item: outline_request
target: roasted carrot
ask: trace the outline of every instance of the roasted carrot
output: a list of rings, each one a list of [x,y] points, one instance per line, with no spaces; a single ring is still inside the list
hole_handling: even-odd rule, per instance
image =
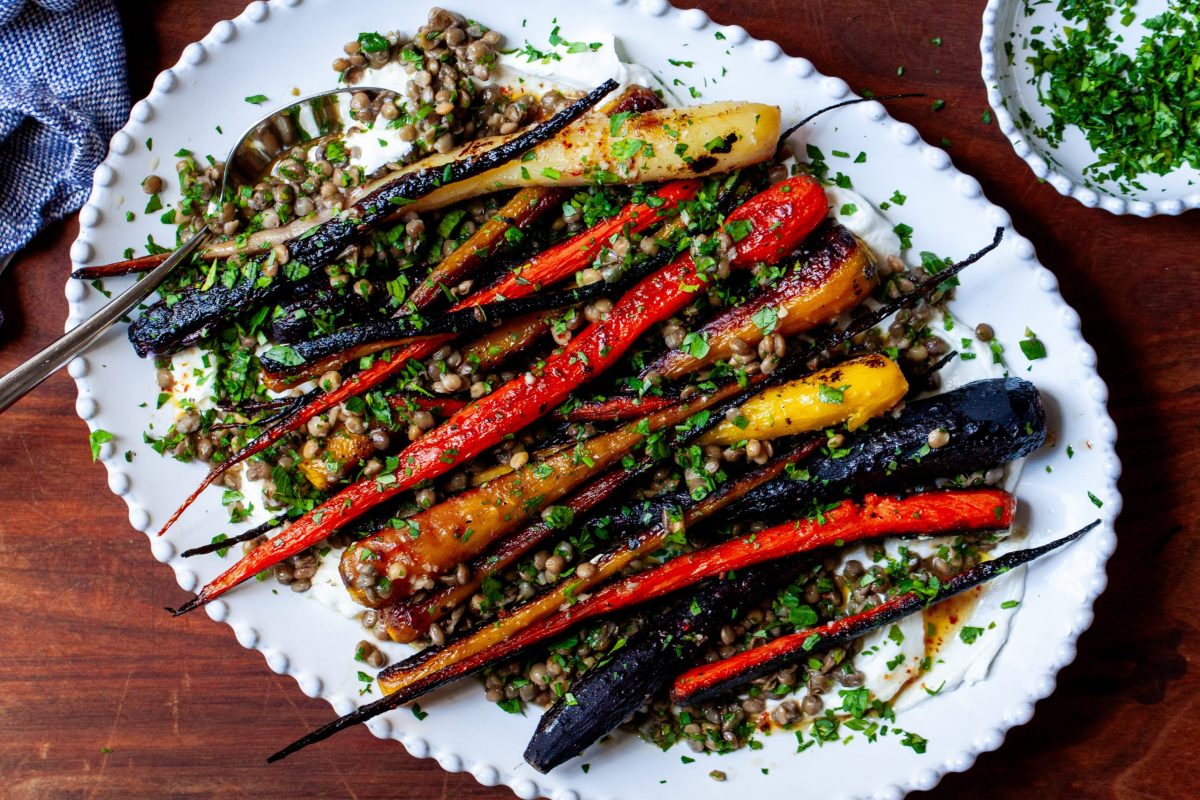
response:
[[[558,206],[565,193],[561,190],[545,187],[534,187],[520,190],[495,214],[488,218],[471,238],[471,247],[461,246],[444,258],[412,291],[409,299],[416,308],[423,308],[444,296],[444,292],[472,274],[488,260],[499,246],[503,246],[505,234],[512,229],[523,229],[550,209]]]
[[[679,402],[678,398],[650,395],[640,397],[625,395],[616,395],[608,398],[583,403],[573,407],[561,414],[568,422],[607,422],[637,419]]]
[[[444,290],[455,285],[472,274],[503,244],[506,233],[513,228],[522,229],[550,209],[556,207],[565,195],[565,190],[553,187],[528,187],[520,190],[494,215],[481,225],[476,235],[472,236],[470,247],[460,247],[444,259],[411,293],[410,300],[415,308],[423,308],[441,296]],[[663,107],[662,100],[649,89],[634,85],[627,88],[616,98],[600,110],[609,115],[631,111],[641,112]]]
[[[72,278],[82,280],[90,280],[121,276],[149,271],[160,265],[170,256],[170,252],[166,252],[133,258],[111,264],[80,268],[71,273]]]
[[[409,599],[384,608],[382,612],[389,636],[395,641],[405,643],[411,642],[427,633],[431,625],[467,601],[477,592],[488,577],[501,574],[532,549],[556,532],[546,521],[538,520],[517,533],[503,539],[495,550],[475,557],[467,562],[470,576],[466,583],[448,585],[421,599]],[[575,518],[579,518],[609,498],[620,488],[627,485],[640,473],[636,470],[617,467],[588,484],[562,503]]]
[[[541,286],[558,282],[590,264],[612,236],[626,228],[637,231],[644,230],[673,213],[679,204],[694,197],[700,186],[699,181],[680,181],[661,187],[648,202],[629,205],[619,214],[538,255],[502,281],[499,286],[477,293],[456,305],[456,310],[505,298],[516,298],[532,294]],[[272,445],[286,434],[298,429],[314,417],[393,378],[404,369],[410,360],[426,357],[453,339],[453,335],[445,335],[414,344],[395,353],[385,353],[370,367],[348,377],[338,389],[322,394],[306,405],[289,413],[274,427],[264,432],[220,464],[213,467],[198,487],[184,501],[158,532],[160,536],[170,527],[202,491],[233,466]],[[462,247],[472,246],[470,241]]]
[[[849,543],[864,539],[903,534],[933,535],[964,531],[1003,529],[1010,525],[1015,502],[1012,496],[1000,489],[934,491],[899,499],[868,494],[860,504],[848,499],[816,519],[786,523],[681,556],[600,590],[571,610],[576,619],[607,613],[665,595],[713,576],[840,542]]]
[[[401,418],[411,422],[411,417],[414,412],[423,410],[443,416],[450,416],[459,411],[467,405],[465,401],[452,397],[432,397],[410,393],[393,394],[387,398],[390,406],[401,413]]]
[[[859,305],[877,283],[877,272],[869,251],[844,227],[832,223],[824,226],[805,243],[795,257],[795,266],[775,282],[741,303],[719,314],[695,333],[706,345],[701,356],[695,348],[670,350],[646,367],[645,373],[654,372],[666,378],[676,378],[709,364],[731,357],[736,342],[755,347],[767,332],[791,336],[835,320],[842,314]],[[771,322],[766,326],[756,323],[765,313]]]
[[[768,388],[743,403],[737,421],[724,420],[700,440],[701,444],[731,445],[748,438],[769,439],[841,424],[853,431],[893,407],[906,395],[908,385],[898,365],[883,355],[872,354],[852,359],[817,371],[807,376]]]
[[[644,331],[688,305],[707,278],[698,274],[690,255],[684,255],[636,285],[617,301],[608,317],[594,323],[545,361],[538,376],[529,373],[504,385],[409,446],[400,455],[398,469],[351,486],[313,510],[261,548],[248,555],[202,589],[198,595],[175,612],[180,614],[205,604],[252,575],[312,545],[378,503],[422,481],[432,479],[482,452],[550,411],[575,389],[616,363]],[[803,175],[791,178],[752,198],[729,217],[751,221],[751,230],[739,245],[731,264],[742,266],[771,261],[796,247],[827,214],[828,202],[822,186],[813,177]],[[787,217],[767,207],[779,203],[786,205]],[[765,223],[774,226],[768,231],[759,230]]]
[[[809,657],[812,652],[845,645],[868,632],[937,603],[987,581],[1054,550],[1078,538],[1099,524],[1098,520],[1069,535],[1038,547],[1013,551],[984,562],[922,592],[912,591],[891,597],[873,608],[843,617],[815,627],[780,637],[761,646],[718,661],[693,668],[676,679],[671,692],[672,701],[682,706],[705,702],[758,678],[784,668],[789,664]]]

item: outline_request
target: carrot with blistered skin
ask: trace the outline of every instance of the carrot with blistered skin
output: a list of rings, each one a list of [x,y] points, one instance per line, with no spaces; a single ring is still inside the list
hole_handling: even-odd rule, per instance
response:
[[[877,283],[877,270],[868,250],[845,227],[829,223],[806,242],[794,259],[795,265],[775,282],[753,295],[749,299],[722,312],[694,333],[707,345],[700,356],[695,348],[669,350],[646,367],[643,374],[653,371],[663,377],[674,379],[735,354],[733,348],[738,341],[753,348],[770,332],[788,337],[832,321],[861,303]],[[771,322],[768,326],[757,324],[764,313]]]
[[[873,495],[866,496],[860,504],[847,499],[818,519],[791,522],[677,557],[656,568],[637,574],[601,590],[571,610],[573,617],[591,617],[646,602],[694,584],[706,578],[829,545],[897,535],[928,535],[1007,528],[1011,523],[1016,500],[1004,490],[944,490],[913,495],[902,499]]]
[[[775,639],[759,647],[736,654],[732,657],[693,668],[676,679],[671,691],[671,700],[682,707],[705,702],[765,675],[781,670],[790,664],[807,658],[814,652],[845,645],[873,630],[974,587],[1075,540],[1099,524],[1098,520],[1072,534],[1042,546],[1009,552],[964,571],[944,582],[923,592],[912,591],[889,598],[873,608]]]
[[[617,301],[608,317],[592,324],[544,362],[539,375],[528,374],[507,383],[408,446],[400,455],[397,469],[353,485],[311,511],[272,540],[240,560],[173,613],[180,614],[204,605],[253,575],[314,544],[385,499],[438,476],[472,458],[549,412],[575,389],[613,366],[646,330],[687,306],[708,278],[699,274],[690,255],[682,255],[632,288]],[[742,267],[771,260],[795,248],[827,214],[828,202],[822,185],[810,176],[795,176],[753,197],[729,217],[751,221],[751,231],[740,243],[730,263]],[[790,214],[782,219],[767,206],[785,202]],[[769,232],[761,225],[771,223]]]
[[[542,287],[565,279],[592,262],[612,236],[627,228],[634,231],[642,231],[673,213],[679,203],[689,200],[699,191],[700,181],[690,180],[667,184],[656,191],[649,202],[629,205],[619,214],[539,254],[494,286],[465,299],[455,306],[457,310],[498,300],[527,296]],[[201,483],[160,529],[159,535],[165,533],[200,493],[233,466],[260,452],[320,414],[391,379],[404,370],[410,360],[426,357],[454,338],[453,333],[418,342],[390,355],[385,354],[371,366],[347,378],[340,387],[319,397],[282,418],[278,424],[260,435],[222,463],[213,467]],[[471,247],[470,241],[462,246]]]

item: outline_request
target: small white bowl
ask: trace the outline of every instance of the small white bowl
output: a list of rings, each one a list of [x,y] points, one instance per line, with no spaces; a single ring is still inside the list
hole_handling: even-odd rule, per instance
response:
[[[1035,37],[1048,41],[1065,22],[1052,1],[1036,5],[1016,0],[989,0],[984,13],[981,43],[982,73],[990,104],[1002,132],[1039,180],[1048,182],[1062,194],[1074,198],[1087,207],[1099,207],[1113,214],[1132,214],[1143,217],[1161,214],[1176,215],[1190,209],[1200,208],[1200,167],[1187,165],[1165,176],[1145,175],[1138,177],[1145,190],[1125,190],[1112,181],[1098,181],[1084,175],[1083,168],[1095,161],[1095,154],[1080,129],[1068,126],[1061,143],[1055,148],[1033,131],[1051,121],[1048,110],[1039,103],[1031,66],[1025,62],[1029,40]],[[1114,28],[1125,36],[1125,47],[1136,48],[1145,30],[1139,21],[1165,11],[1167,0],[1143,0],[1136,5],[1137,19],[1129,28]],[[1043,29],[1035,34],[1033,28]]]

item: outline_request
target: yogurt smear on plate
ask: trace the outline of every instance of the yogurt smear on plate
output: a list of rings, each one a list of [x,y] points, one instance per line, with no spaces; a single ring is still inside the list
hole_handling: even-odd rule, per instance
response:
[[[579,37],[583,47],[561,44],[544,51],[534,51],[530,48],[499,53],[492,78],[482,84],[504,87],[516,95],[527,93],[540,96],[552,90],[587,91],[611,79],[619,84],[618,93],[631,85],[640,85],[661,91],[668,104],[678,104],[678,99],[644,66],[620,60],[613,34],[607,32],[585,33]],[[369,175],[387,164],[407,157],[412,153],[413,144],[400,139],[398,128],[377,122],[373,127],[354,131],[346,135],[345,142],[354,154],[353,161]],[[360,85],[390,90],[403,97],[411,77],[399,63],[393,61],[380,68],[367,70]]]

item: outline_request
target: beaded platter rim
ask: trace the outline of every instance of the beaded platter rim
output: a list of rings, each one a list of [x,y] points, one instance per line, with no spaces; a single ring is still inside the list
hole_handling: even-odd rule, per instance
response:
[[[1103,525],[1076,547],[1087,571],[1077,576],[1077,604],[1067,625],[1045,649],[1046,664],[1039,673],[1025,675],[1004,708],[991,715],[972,739],[964,737],[934,762],[904,763],[880,778],[870,790],[840,796],[878,800],[896,800],[911,791],[932,789],[946,773],[968,770],[979,754],[999,748],[1008,730],[1031,719],[1035,703],[1053,692],[1058,671],[1075,659],[1075,641],[1092,623],[1092,604],[1106,585],[1105,564],[1117,544],[1113,524],[1122,504],[1116,484],[1121,468],[1115,452],[1116,428],[1106,410],[1108,389],[1095,371],[1096,353],[1081,337],[1079,315],[1061,298],[1054,275],[1038,262],[1032,243],[1013,231],[1009,214],[986,200],[978,181],[956,170],[946,152],[925,143],[913,127],[890,118],[879,102],[860,105],[865,120],[887,124],[896,141],[915,150],[923,166],[951,177],[963,197],[992,224],[1006,228],[1006,248],[1031,272],[1028,281],[1046,294],[1086,380],[1074,402],[1086,406],[1104,502],[1098,513]],[[80,232],[70,251],[73,267],[86,266],[95,257],[94,232],[109,214],[102,208],[111,202],[119,167],[155,115],[155,106],[197,71],[220,61],[208,53],[269,22],[273,11],[287,12],[316,0],[255,0],[235,19],[218,22],[207,36],[185,48],[177,65],[157,75],[150,95],[133,106],[128,124],[112,138],[109,154],[96,173],[91,197],[80,213]],[[399,740],[413,756],[435,758],[446,771],[468,771],[483,785],[507,784],[521,799],[545,796],[561,800],[631,796],[625,792],[598,795],[579,771],[540,776],[518,761],[519,755],[494,763],[459,754],[457,741],[429,742],[407,719],[397,720],[392,712],[367,724],[374,736]],[[747,47],[759,61],[789,80],[815,81],[831,102],[854,96],[846,82],[820,74],[807,59],[787,56],[775,42],[755,39],[739,26],[715,24],[702,10],[679,10],[664,0],[589,0],[589,4],[662,19],[677,26],[681,37],[715,29],[730,45]],[[212,619],[229,624],[242,646],[260,651],[273,672],[291,675],[305,694],[327,700],[339,714],[356,706],[355,699],[328,689],[331,682],[303,667],[302,658],[264,645],[251,615],[219,599],[205,609]],[[137,471],[120,458],[111,443],[99,449],[111,490],[126,502],[131,526],[148,534],[154,558],[172,567],[181,588],[192,592],[198,585],[198,575],[180,560],[170,539],[154,537],[150,509],[134,494],[132,473]],[[77,412],[93,431],[106,420],[96,396],[96,371],[84,355],[67,366],[78,387]],[[78,324],[99,302],[84,283],[67,280],[66,293],[70,308],[66,329]],[[657,758],[674,759],[648,748]]]
[[[1003,12],[1016,5],[1017,0],[988,0],[982,19],[982,32],[980,41],[981,75],[986,89],[988,101],[1000,129],[1015,151],[1039,180],[1048,183],[1063,196],[1070,197],[1088,208],[1100,208],[1115,215],[1133,215],[1145,218],[1158,215],[1175,216],[1200,207],[1200,189],[1180,198],[1149,200],[1118,196],[1096,190],[1083,184],[1062,170],[1056,168],[1042,153],[1041,144],[1025,134],[1007,107],[1003,83],[1012,70],[1002,70],[997,52],[1008,29]]]

